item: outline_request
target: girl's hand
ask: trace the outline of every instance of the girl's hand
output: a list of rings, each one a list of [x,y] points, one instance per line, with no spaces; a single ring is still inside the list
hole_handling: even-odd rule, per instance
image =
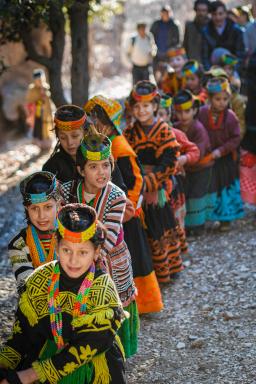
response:
[[[32,368],[28,368],[30,369],[23,370],[18,372],[18,375],[22,384],[29,384],[33,383],[38,380],[38,377],[34,369]]]
[[[221,157],[221,153],[219,149],[214,149],[216,150],[212,151],[212,155],[214,159],[217,159]]]
[[[185,165],[187,161],[187,157],[186,155],[182,155],[178,157],[177,161],[179,166],[181,167]]]

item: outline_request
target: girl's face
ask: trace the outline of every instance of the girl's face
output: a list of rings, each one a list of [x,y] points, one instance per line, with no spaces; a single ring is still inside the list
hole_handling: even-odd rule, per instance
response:
[[[58,130],[58,137],[61,145],[64,150],[73,158],[75,158],[77,150],[84,135],[84,132],[82,128],[70,131],[68,131]]]
[[[162,119],[164,121],[168,123],[169,123],[170,119],[170,116],[165,108],[159,108],[158,113],[158,117]]]
[[[55,227],[55,223],[57,211],[57,202],[52,198],[45,202],[34,204],[32,204],[26,207],[29,218],[31,222],[38,230],[42,231],[46,231],[53,230]]]
[[[95,194],[100,190],[105,187],[108,182],[110,181],[111,177],[111,166],[110,159],[105,159],[107,160],[102,160],[98,161],[88,160],[82,170],[78,165],[78,172],[82,175],[84,179],[84,183],[86,192],[90,193]]]
[[[157,109],[157,107],[156,103],[150,102],[137,102],[132,108],[133,114],[136,120],[137,120],[143,125],[149,125],[153,124],[154,118],[154,113]]]
[[[177,56],[176,56],[172,58],[170,58],[170,65],[174,68],[175,72],[180,73],[185,63],[185,60],[183,56],[181,55]]]
[[[215,94],[210,97],[210,103],[213,110],[217,112],[221,112],[225,110],[228,106],[229,105],[230,97],[228,93],[224,91],[221,92],[216,94]]]
[[[199,77],[195,74],[191,74],[191,75],[185,77],[186,84],[185,84],[187,89],[189,89],[192,93],[200,88],[200,81]]]
[[[178,120],[184,128],[190,126],[194,118],[195,112],[196,111],[192,108],[190,108],[190,109],[178,111],[175,112]]]
[[[57,251],[61,266],[68,276],[72,278],[77,278],[84,274],[88,270],[91,265],[93,261],[96,261],[99,255],[99,248],[95,249],[94,244],[90,241],[79,243],[74,243],[65,239],[61,239],[57,246]]]

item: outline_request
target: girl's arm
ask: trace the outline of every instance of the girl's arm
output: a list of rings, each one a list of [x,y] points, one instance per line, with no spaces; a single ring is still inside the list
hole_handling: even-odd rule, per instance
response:
[[[170,179],[168,178],[175,173],[176,163],[177,165],[177,159],[180,154],[179,151],[179,145],[174,134],[168,124],[162,124],[159,130],[158,136],[156,138],[156,142],[158,146],[156,153],[158,165],[154,167],[152,171],[147,174],[144,178],[146,186],[146,192],[151,192],[157,190],[161,187],[163,183]]]
[[[101,252],[105,255],[109,253],[116,244],[122,227],[123,218],[125,210],[126,204],[126,197],[124,193],[119,189],[115,189],[110,192],[110,195],[113,195],[113,199],[107,203],[110,205],[106,207],[106,213],[104,218],[103,223],[107,230],[107,237],[105,241]]]
[[[230,110],[228,110],[227,123],[226,121],[229,138],[228,136],[228,138],[218,149],[220,153],[220,156],[225,156],[225,155],[230,153],[237,149],[240,143],[240,128],[239,121],[235,114]]]
[[[26,278],[33,272],[34,268],[30,257],[29,250],[25,242],[26,233],[24,228],[9,244],[8,247],[8,253],[10,261],[11,262],[14,274],[17,281],[17,285],[18,289],[23,286]]]

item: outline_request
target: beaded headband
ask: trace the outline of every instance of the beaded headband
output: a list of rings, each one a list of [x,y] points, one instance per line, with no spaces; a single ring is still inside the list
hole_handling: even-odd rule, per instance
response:
[[[56,178],[52,173],[44,171],[40,171],[42,172],[37,172],[29,176],[22,181],[20,185],[20,191],[23,197],[23,200],[25,204],[36,204],[46,202],[50,199],[56,197],[57,189],[57,182]],[[51,182],[49,189],[44,192],[38,193],[27,193],[26,190],[28,183],[35,178],[39,176]]]
[[[174,109],[177,111],[187,110],[193,108],[194,103],[194,99],[190,99],[192,100],[189,100],[183,103],[177,104],[174,102]]]
[[[227,79],[219,77],[220,78],[214,78],[210,79],[207,83],[206,88],[209,94],[214,94],[219,93],[223,91],[225,91],[229,94],[231,94],[230,84],[229,83]]]
[[[170,108],[170,105],[171,107],[173,101],[172,97],[164,98],[163,96],[160,100],[160,107],[162,108],[166,108],[164,109]]]
[[[96,135],[85,137],[80,146],[80,148],[84,158],[88,160],[97,161],[108,159],[111,155],[111,148],[112,144],[108,137],[104,135],[98,134],[96,137]],[[101,145],[103,148],[99,149]]]
[[[224,54],[221,58],[221,60],[222,64],[227,65],[235,66],[238,62],[238,60],[234,55]]]
[[[102,107],[117,130],[120,131],[120,126],[122,114],[122,106],[118,101],[111,99],[109,99],[101,95],[97,95],[99,96],[95,96],[91,99],[85,104],[84,109],[89,115],[93,109],[96,105],[98,105]]]
[[[199,68],[199,63],[197,61],[193,60],[186,63],[183,68],[182,71],[183,76],[189,76],[193,74],[197,73],[197,72]]]
[[[181,48],[174,49],[170,49],[167,51],[167,55],[170,59],[171,58],[179,56],[183,56],[186,55],[186,52],[184,48],[182,46]]]
[[[58,225],[58,231],[62,238],[72,242],[74,243],[78,243],[85,242],[91,239],[95,234],[97,229],[97,226],[96,213],[94,218],[92,217],[93,222],[84,230],[80,231],[72,231],[66,228],[61,221],[61,214],[67,210],[68,208],[69,210],[70,205],[67,205],[60,209],[58,213],[57,221]],[[73,208],[74,206],[74,211],[78,208],[85,210],[88,210],[89,208],[84,205],[80,204],[72,204]],[[93,209],[91,208],[90,208],[91,211]]]
[[[73,105],[63,105],[57,109],[56,114],[55,112],[54,122],[58,130],[69,131],[76,130],[82,127],[85,122],[87,118],[86,114],[83,110],[83,109],[77,106]],[[62,112],[63,110],[63,114],[65,113],[65,109],[67,114],[69,110],[71,114],[73,109],[74,112],[75,110],[79,111],[82,116],[82,117],[68,121],[61,120],[59,117],[57,117],[61,110]]]

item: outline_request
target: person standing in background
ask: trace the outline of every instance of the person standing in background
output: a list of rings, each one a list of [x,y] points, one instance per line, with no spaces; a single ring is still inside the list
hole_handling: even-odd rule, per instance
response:
[[[228,18],[226,5],[221,1],[213,1],[210,5],[210,11],[212,18],[208,24],[203,28],[203,60],[202,62],[206,70],[210,70],[209,69],[211,65],[210,60],[212,52],[217,48],[224,48],[230,51],[234,55],[238,58],[239,62],[238,66],[241,68],[242,63],[245,56],[245,48],[243,36],[243,33],[240,27]]]
[[[189,59],[199,61],[197,62],[202,62],[202,29],[209,21],[209,0],[195,0],[194,5],[195,17],[193,21],[187,21],[185,25],[184,39],[183,43],[183,47],[185,48],[187,55]]]
[[[50,96],[49,86],[46,82],[45,72],[41,69],[35,69],[33,72],[33,82],[29,86],[26,97],[26,107],[27,117],[26,121],[29,127],[32,132],[33,141],[42,149],[48,149],[51,147],[50,132],[52,130],[53,126],[52,108]]]
[[[133,85],[142,80],[149,80],[151,65],[152,65],[153,57],[156,52],[156,48],[153,37],[150,33],[146,33],[146,24],[141,22],[137,24],[137,34],[130,39],[130,41],[127,52],[127,55],[133,66],[132,69]]]
[[[180,38],[179,23],[173,19],[173,14],[172,10],[170,6],[167,5],[162,7],[161,12],[161,19],[154,21],[149,31],[153,34],[157,49],[157,53],[154,59],[153,66],[155,72],[158,62],[163,61],[167,61],[167,53],[169,49],[178,46],[180,43]]]

